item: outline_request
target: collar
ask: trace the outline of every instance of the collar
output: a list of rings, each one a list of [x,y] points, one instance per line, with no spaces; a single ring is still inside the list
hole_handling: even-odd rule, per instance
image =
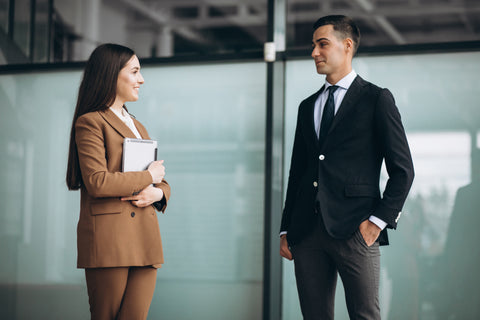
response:
[[[115,113],[120,119],[126,119],[130,118],[130,116],[128,112],[123,108],[123,106],[121,111],[117,111],[119,110],[112,108],[114,107],[109,107],[109,109]]]
[[[335,85],[336,85],[346,90],[348,90],[351,85],[356,77],[357,75],[357,73],[352,68],[352,71],[343,78],[336,83]],[[329,82],[325,80],[325,92],[327,88],[333,85],[329,83]]]

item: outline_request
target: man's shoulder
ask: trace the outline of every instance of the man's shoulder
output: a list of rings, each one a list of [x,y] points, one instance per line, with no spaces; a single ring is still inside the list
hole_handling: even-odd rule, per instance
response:
[[[363,89],[373,93],[379,94],[382,90],[389,90],[384,88],[383,88],[373,83],[362,78],[361,76],[357,75],[351,86],[359,86],[363,87]]]
[[[310,104],[315,103],[319,95],[322,91],[323,89],[323,85],[322,88],[317,91],[306,98],[301,102],[300,106],[307,104]]]

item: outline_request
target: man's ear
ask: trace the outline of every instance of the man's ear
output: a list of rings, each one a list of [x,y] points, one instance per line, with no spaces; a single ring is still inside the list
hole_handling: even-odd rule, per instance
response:
[[[348,52],[351,52],[353,56],[354,48],[354,43],[352,39],[348,38],[347,37],[344,41],[345,50]]]

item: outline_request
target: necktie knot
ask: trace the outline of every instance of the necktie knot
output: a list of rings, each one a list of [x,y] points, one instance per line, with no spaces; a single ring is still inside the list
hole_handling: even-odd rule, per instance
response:
[[[329,94],[330,95],[332,95],[339,87],[340,86],[333,85],[329,87],[328,86]]]

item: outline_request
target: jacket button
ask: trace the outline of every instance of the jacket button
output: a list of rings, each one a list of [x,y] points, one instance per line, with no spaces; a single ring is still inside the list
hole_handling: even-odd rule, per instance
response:
[[[314,187],[317,187],[318,185],[317,181],[314,181],[313,184]]]
[[[132,218],[135,217],[135,212],[131,212],[131,216]]]
[[[325,156],[323,154],[319,156],[319,160],[324,160],[325,158]]]

